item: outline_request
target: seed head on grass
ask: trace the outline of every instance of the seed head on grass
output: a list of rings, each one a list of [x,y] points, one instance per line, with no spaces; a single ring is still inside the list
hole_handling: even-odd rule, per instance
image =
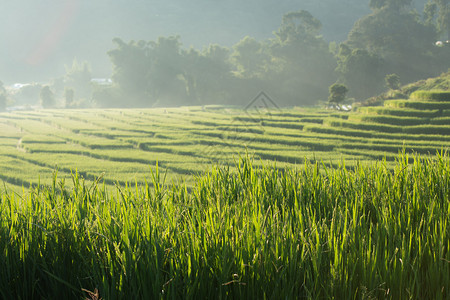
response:
[[[94,292],[92,292],[86,289],[82,289],[82,291],[86,292],[86,294],[87,292],[90,298],[85,298],[85,300],[102,300],[102,299],[99,294],[99,292],[97,288],[96,289],[95,287]]]

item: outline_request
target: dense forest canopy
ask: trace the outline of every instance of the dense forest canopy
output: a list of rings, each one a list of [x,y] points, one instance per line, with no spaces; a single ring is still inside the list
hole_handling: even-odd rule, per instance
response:
[[[0,47],[0,79],[9,84],[17,82],[42,81],[64,72],[64,65],[70,65],[74,57],[81,61],[87,60],[91,63],[94,77],[108,77],[111,71],[110,63],[105,53],[113,47],[112,39],[118,37],[124,40],[156,40],[160,36],[169,36],[180,35],[180,40],[187,47],[192,46],[199,50],[210,44],[219,44],[229,48],[248,34],[258,40],[269,38],[274,30],[279,26],[281,17],[284,13],[301,9],[309,11],[324,23],[323,33],[327,41],[343,41],[355,20],[370,12],[366,2],[358,0],[300,0],[277,1],[273,0],[222,1],[198,0],[187,1],[177,0],[166,1],[162,0],[99,0],[93,1],[71,0],[39,0],[1,1],[0,8],[5,14],[0,20],[0,34],[3,44],[9,47]]]
[[[42,43],[34,35],[27,46],[38,45],[34,52],[26,54],[26,49],[15,54],[16,61],[23,59],[28,63],[26,75],[51,65],[51,60],[67,53],[64,49],[73,48],[82,59],[65,68],[66,75],[52,79],[51,86],[56,98],[68,106],[132,107],[213,104],[242,104],[264,89],[281,105],[313,105],[328,98],[329,86],[336,83],[348,86],[348,96],[360,101],[386,89],[386,77],[395,73],[400,84],[437,75],[448,70],[450,58],[449,44],[445,42],[449,32],[449,4],[447,0],[381,0],[359,1],[354,0],[294,1],[279,2],[250,0],[244,3],[233,1],[223,2],[196,0],[188,5],[180,2],[144,1],[110,3],[105,0],[91,4],[73,0],[57,4],[55,10],[62,11],[65,18],[42,18],[34,27],[48,27],[58,23],[62,28],[50,32]],[[112,78],[112,84],[92,84],[90,79],[99,75]],[[6,83],[24,70],[19,67],[0,77]],[[105,60],[92,49],[106,47],[102,55],[109,59],[109,73],[100,63]],[[20,8],[23,15],[31,14],[30,9],[46,7],[34,3]],[[109,7],[100,19],[98,13],[98,7]],[[0,70],[10,70],[9,64],[2,60]],[[8,9],[18,9],[18,4],[1,4]],[[29,32],[18,26],[17,36]],[[22,99],[23,91],[16,92],[16,98]],[[52,16],[49,8],[41,16]],[[435,46],[438,39],[443,41],[441,47]],[[4,47],[1,58],[9,55]],[[111,39],[111,32],[117,33],[117,38]],[[4,36],[11,36],[3,26]],[[86,41],[82,43],[74,43],[75,39]],[[171,26],[164,27],[163,19]],[[114,12],[121,11],[120,17]],[[24,4],[26,0],[16,2]]]

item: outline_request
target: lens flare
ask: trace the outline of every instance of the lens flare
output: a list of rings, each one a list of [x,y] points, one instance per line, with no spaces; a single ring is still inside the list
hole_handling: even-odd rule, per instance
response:
[[[64,35],[69,28],[77,14],[79,8],[80,0],[68,0],[64,6],[58,14],[59,16],[51,28],[44,37],[33,49],[33,51],[26,60],[27,63],[31,65],[38,65],[44,62],[50,55],[56,51],[57,47],[61,40]]]

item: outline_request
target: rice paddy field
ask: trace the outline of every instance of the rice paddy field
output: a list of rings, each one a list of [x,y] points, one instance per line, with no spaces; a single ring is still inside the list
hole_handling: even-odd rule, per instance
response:
[[[358,112],[338,112],[316,109],[281,109],[274,107],[251,107],[245,110],[220,107],[187,107],[162,109],[66,110],[21,111],[0,114],[0,178],[8,186],[16,189],[49,183],[52,173],[57,170],[60,178],[70,178],[72,172],[78,171],[86,180],[93,181],[100,176],[107,185],[143,184],[150,179],[150,168],[158,164],[161,170],[167,171],[167,184],[186,182],[192,185],[194,176],[208,170],[212,164],[231,165],[241,156],[247,153],[254,158],[256,164],[276,165],[277,168],[291,168],[302,165],[306,161],[321,161],[328,165],[335,166],[344,161],[349,168],[358,163],[386,159],[389,165],[394,161],[400,151],[425,155],[433,155],[450,147],[450,102],[419,100],[388,101],[384,107],[360,108]],[[412,103],[422,103],[415,107]]]
[[[409,100],[390,100],[382,107],[362,107],[352,112],[299,108],[256,107],[241,109],[215,106],[128,110],[49,110],[0,113],[0,177],[4,183],[0,203],[0,297],[4,299],[149,299],[236,298],[273,299],[448,299],[450,295],[450,158],[447,152],[450,144],[450,100],[444,93],[417,93]]]

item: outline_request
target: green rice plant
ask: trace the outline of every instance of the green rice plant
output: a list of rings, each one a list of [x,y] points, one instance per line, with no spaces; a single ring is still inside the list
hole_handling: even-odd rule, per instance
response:
[[[364,123],[352,121],[347,121],[329,120],[328,122],[327,120],[327,125],[334,127],[340,127],[353,129],[371,131],[387,133],[398,133],[403,132],[403,127],[399,126],[391,125],[380,124],[370,123]]]
[[[403,117],[384,115],[361,115],[352,117],[348,119],[353,121],[358,119],[362,122],[370,122],[389,125],[400,126],[422,125],[429,124],[430,120],[429,118],[407,117]]]
[[[410,96],[411,99],[425,101],[437,101],[450,102],[450,93],[449,91],[437,90],[426,90],[428,91],[423,90],[419,90],[412,93]]]
[[[302,130],[304,126],[303,124],[300,124],[301,120],[300,119],[297,123],[289,122],[278,122],[262,121],[261,124],[263,128],[266,127],[271,127],[289,129],[293,129]]]
[[[26,144],[30,143],[37,144],[47,144],[51,145],[56,144],[62,144],[67,142],[63,139],[52,135],[46,135],[32,134],[34,135],[28,134],[26,134],[21,136],[22,143],[26,143]]]
[[[39,120],[29,119],[23,118],[18,118],[10,119],[9,116],[6,120],[7,124],[16,127],[19,131],[20,132],[26,132],[31,134],[48,135],[57,133],[61,132],[61,129],[56,128]]]
[[[348,119],[349,115],[347,112],[343,113],[336,112],[334,113],[330,113],[329,116],[335,118],[340,118],[346,120]],[[322,117],[323,119],[323,116]]]
[[[439,110],[420,110],[403,108],[401,109],[385,107],[359,107],[358,112],[365,114],[388,115],[404,117],[430,118],[434,117],[439,116]]]
[[[100,177],[89,184],[76,174],[71,177],[71,187],[63,180],[58,181],[56,172],[50,185],[37,187],[20,195],[3,190],[0,203],[0,292],[2,298],[79,298],[88,296],[85,291],[98,289],[99,296],[105,299],[196,298],[346,298],[443,299],[449,298],[450,278],[450,205],[450,159],[445,152],[426,159],[404,153],[398,156],[393,169],[388,168],[385,160],[369,165],[357,163],[349,170],[343,160],[338,168],[329,168],[322,162],[308,162],[298,169],[279,169],[274,166],[256,165],[248,156],[238,159],[234,168],[217,166],[198,176],[192,189],[183,184],[167,187],[166,176],[157,166],[150,172],[151,183],[143,186],[127,185],[108,192]]]
[[[263,161],[277,161],[280,166],[292,167],[296,163],[302,162],[307,157],[337,161],[345,156],[348,165],[353,165],[353,159],[366,159],[380,157],[378,151],[371,149],[371,145],[390,151],[389,155],[405,145],[407,152],[414,150],[426,154],[436,149],[447,148],[450,140],[444,129],[426,128],[412,128],[410,134],[400,126],[385,126],[361,122],[361,114],[332,112],[313,109],[282,109],[253,115],[239,109],[205,110],[197,108],[173,108],[169,109],[53,110],[5,113],[0,115],[0,129],[8,130],[0,135],[0,154],[15,158],[25,162],[21,170],[19,165],[14,167],[15,173],[5,171],[9,182],[36,182],[38,177],[34,171],[43,168],[49,173],[58,164],[61,174],[67,175],[74,169],[83,170],[86,179],[92,181],[97,173],[105,172],[105,182],[111,187],[117,179],[121,184],[134,178],[139,184],[143,183],[148,164],[159,162],[161,168],[169,169],[169,178],[185,177],[190,184],[195,173],[207,169],[210,163],[230,164],[236,156],[248,150]],[[434,118],[435,126],[444,128],[447,110],[428,110],[423,113],[437,112],[440,118]],[[89,163],[106,166],[104,168],[90,168]],[[411,120],[419,116],[419,110],[402,109],[416,113]],[[0,165],[0,176],[3,169],[8,170],[6,163]],[[338,127],[330,127],[335,121]],[[244,118],[258,121],[252,123]],[[407,116],[400,116],[402,121]],[[371,150],[376,152],[366,155]]]
[[[450,123],[450,117],[441,117],[437,118],[434,118],[430,120],[430,124],[433,125],[449,125]]]
[[[338,136],[344,136],[357,137],[370,138],[374,136],[374,133],[370,131],[359,130],[353,129],[336,127],[314,126],[305,126],[304,130],[309,132],[321,134],[328,134]]]
[[[392,153],[394,154],[403,149],[406,152],[411,153],[430,154],[434,154],[436,150],[441,146],[437,145],[414,145],[402,143],[400,141],[397,143],[384,143],[380,141],[372,141],[369,143],[343,143],[339,145],[339,149],[357,149],[364,154],[368,150],[372,150],[386,153]]]
[[[0,136],[3,137],[16,137],[20,136],[20,129],[11,124],[8,124],[5,119],[0,121]]]
[[[419,110],[449,110],[450,108],[450,102],[440,102],[424,101],[404,100],[388,100],[384,102],[384,106],[386,107],[401,108],[409,108]]]
[[[403,128],[403,132],[410,134],[428,134],[439,135],[443,135],[447,136],[450,135],[450,125],[444,126],[446,125],[423,125],[421,126],[411,126]]]

